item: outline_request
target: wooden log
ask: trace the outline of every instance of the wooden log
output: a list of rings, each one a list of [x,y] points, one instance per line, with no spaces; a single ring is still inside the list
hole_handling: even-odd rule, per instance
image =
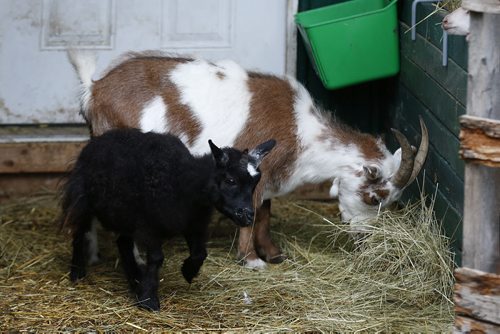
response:
[[[461,130],[460,133],[460,151],[459,151],[461,158],[469,162],[477,163],[492,167],[500,167],[500,121],[465,115],[460,117]]]
[[[455,333],[500,333],[500,275],[489,273],[467,268],[457,268],[454,273],[456,281],[454,298],[455,304],[455,312],[457,316],[455,320]]]
[[[500,169],[467,163],[465,169],[464,212],[463,235],[463,266],[489,272],[496,272],[500,258],[499,250],[500,238]],[[500,29],[500,15],[486,14],[471,12],[471,20],[469,44],[467,111],[468,115],[496,120],[500,120],[500,43],[496,43]]]
[[[86,143],[84,140],[77,142],[33,142],[11,143],[0,143],[0,174],[31,173],[58,173],[68,171],[72,163],[76,158],[78,154]]]

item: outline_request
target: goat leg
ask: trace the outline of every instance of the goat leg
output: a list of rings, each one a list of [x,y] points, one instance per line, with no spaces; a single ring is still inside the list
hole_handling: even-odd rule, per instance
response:
[[[128,236],[123,235],[119,235],[116,241],[119,252],[121,259],[123,268],[131,290],[134,291],[136,290],[137,286],[141,279],[141,272],[139,267],[135,259],[133,251],[134,246],[134,242],[132,238]]]
[[[253,236],[253,227],[240,227],[239,231],[238,250],[238,258],[242,263],[245,267],[255,269],[262,269],[266,265],[264,261],[260,259],[255,250]]]
[[[158,291],[158,272],[163,263],[164,257],[160,243],[159,245],[149,245],[147,251],[147,260],[146,267],[137,288],[137,298],[139,307],[154,311],[158,311],[160,309],[160,305],[157,293]]]
[[[84,222],[77,226],[78,227],[74,234],[72,243],[73,249],[71,264],[70,275],[70,280],[74,282],[86,276],[86,267],[88,248],[88,240],[86,234],[89,229],[89,225]]]
[[[271,200],[264,200],[260,208],[257,208],[256,213],[255,224],[254,243],[258,254],[261,258],[265,259],[266,262],[275,264],[283,262],[287,257],[286,255],[281,252],[280,248],[274,245],[270,236],[270,227],[271,205]]]
[[[193,234],[189,234],[185,236],[190,252],[190,256],[184,261],[181,269],[183,276],[190,285],[193,279],[193,278],[197,276],[202,265],[207,256],[206,245],[206,233],[197,233]]]

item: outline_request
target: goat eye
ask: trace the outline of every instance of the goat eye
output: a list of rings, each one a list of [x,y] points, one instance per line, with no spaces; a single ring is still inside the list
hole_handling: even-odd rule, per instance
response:
[[[236,183],[235,179],[229,177],[225,179],[225,183],[229,185],[235,185]]]

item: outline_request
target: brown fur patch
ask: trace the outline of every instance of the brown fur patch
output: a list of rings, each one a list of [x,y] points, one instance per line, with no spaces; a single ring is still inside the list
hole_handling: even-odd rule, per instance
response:
[[[199,123],[191,113],[188,107],[181,103],[179,93],[177,89],[168,78],[168,73],[179,64],[189,61],[188,59],[147,56],[140,55],[130,58],[109,71],[104,77],[94,83],[90,108],[90,117],[93,135],[99,135],[108,130],[114,128],[133,127],[138,128],[140,124],[140,113],[146,103],[156,96],[161,96],[167,106],[167,123],[171,126],[170,132],[178,136],[185,133],[188,137],[188,143],[193,143],[201,131]]]
[[[386,182],[378,184],[367,183],[362,186],[359,193],[364,203],[368,205],[378,205],[380,201],[384,199],[389,195],[390,191],[384,187],[386,186]],[[370,193],[373,193],[377,196],[370,195]]]
[[[226,76],[223,72],[219,71],[218,72],[217,70],[216,75],[219,79],[223,80]]]
[[[355,144],[359,149],[361,153],[366,160],[376,160],[384,158],[384,154],[380,148],[378,143],[378,139],[370,134],[362,133],[344,124],[332,120],[330,130],[335,133],[326,135],[337,137],[341,143],[345,145],[350,144]]]
[[[273,76],[249,72],[248,86],[252,96],[250,104],[250,115],[242,131],[238,136],[234,146],[240,149],[252,148],[268,139],[274,138],[278,143],[263,161],[260,167],[262,173],[262,177],[255,191],[255,203],[261,203],[264,189],[269,188],[277,191],[280,187],[281,183],[289,177],[298,153],[296,130],[297,131],[296,121],[292,113],[294,106],[294,91],[287,81]]]

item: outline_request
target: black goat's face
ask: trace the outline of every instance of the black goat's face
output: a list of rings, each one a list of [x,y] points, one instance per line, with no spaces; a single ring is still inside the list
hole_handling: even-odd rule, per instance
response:
[[[254,214],[253,193],[256,186],[260,179],[260,173],[259,166],[263,159],[272,149],[276,144],[275,140],[269,140],[259,145],[248,153],[248,150],[241,151],[231,148],[219,148],[209,140],[211,151],[216,163],[213,192],[212,195],[215,207],[222,213],[231,219],[239,226],[248,226],[252,224],[254,219]]]

